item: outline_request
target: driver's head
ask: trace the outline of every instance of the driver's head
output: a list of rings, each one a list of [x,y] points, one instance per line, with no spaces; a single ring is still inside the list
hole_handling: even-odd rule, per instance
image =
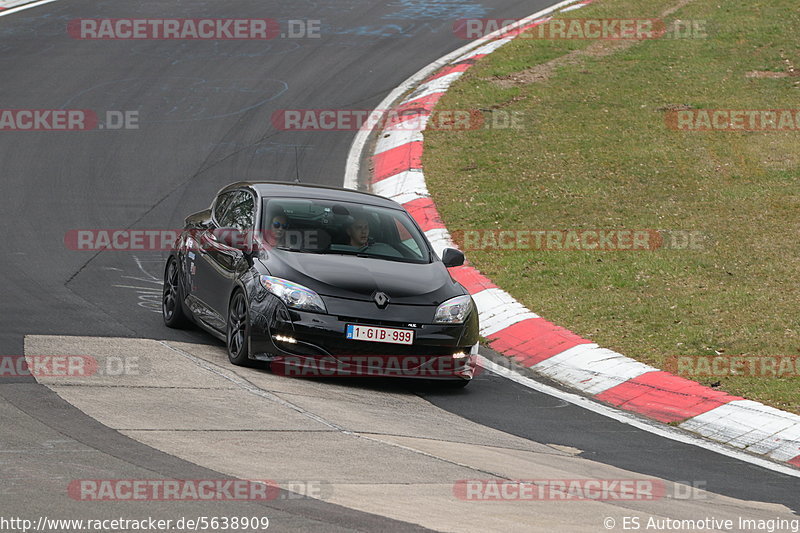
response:
[[[269,231],[272,237],[276,240],[280,239],[285,235],[285,231],[288,227],[288,220],[285,214],[281,212],[277,212],[272,215],[270,220],[269,227]]]
[[[350,239],[350,245],[356,247],[363,247],[368,245],[369,237],[369,222],[365,216],[356,216],[351,224],[347,227],[347,233]]]

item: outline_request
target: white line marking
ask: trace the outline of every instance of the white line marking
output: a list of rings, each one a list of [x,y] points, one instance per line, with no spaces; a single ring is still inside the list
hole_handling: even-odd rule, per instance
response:
[[[685,431],[645,420],[633,414],[606,406],[579,395],[563,391],[536,381],[520,374],[511,369],[505,368],[479,355],[478,364],[484,368],[502,377],[529,388],[625,424],[674,441],[695,446],[780,473],[795,477],[800,479],[800,471],[788,466],[783,465],[730,448],[722,444],[711,442],[689,434]]]
[[[113,287],[133,289],[139,290],[141,292],[157,293],[161,294],[161,289],[157,288],[149,287],[143,287],[128,285],[122,285],[114,284]]]
[[[143,265],[142,261],[139,257],[134,255],[133,258],[138,267],[141,272],[149,278],[152,282],[162,284],[163,280],[155,276],[146,270]],[[163,258],[158,260],[154,260],[149,262],[157,262],[164,263]]]
[[[42,1],[35,2],[6,10],[0,11],[0,17],[6,16],[15,13],[57,1],[58,0],[40,0]]]

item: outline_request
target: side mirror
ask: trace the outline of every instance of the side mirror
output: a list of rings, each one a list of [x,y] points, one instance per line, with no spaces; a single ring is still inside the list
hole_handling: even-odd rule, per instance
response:
[[[218,242],[247,254],[252,253],[256,246],[254,238],[253,232],[245,232],[235,228],[226,227],[214,229],[212,233]]]
[[[447,268],[461,266],[465,263],[465,258],[464,254],[460,251],[456,249],[452,248],[445,248],[442,255],[442,261]]]

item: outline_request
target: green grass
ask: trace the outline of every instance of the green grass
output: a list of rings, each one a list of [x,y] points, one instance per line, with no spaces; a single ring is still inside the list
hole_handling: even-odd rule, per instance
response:
[[[790,355],[800,353],[800,132],[763,133],[681,132],[666,128],[663,109],[684,104],[695,108],[800,109],[800,76],[774,79],[747,78],[749,71],[788,72],[791,65],[800,68],[800,13],[794,0],[694,0],[666,19],[706,20],[707,38],[647,40],[604,57],[590,56],[556,69],[550,79],[503,88],[496,80],[593,44],[587,41],[550,41],[518,39],[481,61],[450,89],[437,109],[501,109],[523,115],[523,129],[426,132],[423,163],[429,188],[449,229],[508,229],[639,228],[698,231],[704,236],[702,249],[636,252],[546,251],[468,251],[470,262],[536,313],[593,341],[647,363],[662,367],[667,356],[714,354]],[[720,389],[800,414],[800,378],[729,378],[699,380],[721,382]],[[656,18],[676,0],[604,0],[566,16],[582,18]]]

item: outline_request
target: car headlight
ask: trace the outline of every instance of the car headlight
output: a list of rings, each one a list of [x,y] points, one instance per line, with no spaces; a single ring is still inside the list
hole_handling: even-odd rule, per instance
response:
[[[264,288],[282,300],[289,307],[302,310],[317,312],[326,313],[327,311],[323,301],[317,293],[301,285],[279,278],[270,276],[262,275],[259,280]]]
[[[465,295],[452,298],[439,305],[436,311],[434,319],[434,323],[456,324],[460,324],[464,322],[471,311],[473,306],[471,297],[468,295]]]

